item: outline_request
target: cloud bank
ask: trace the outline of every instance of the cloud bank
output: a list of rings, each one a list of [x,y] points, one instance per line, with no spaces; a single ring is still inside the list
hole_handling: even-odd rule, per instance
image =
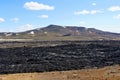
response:
[[[4,22],[5,20],[2,18],[0,18],[0,23]]]
[[[91,11],[87,10],[83,10],[81,11],[77,11],[73,13],[76,15],[82,15],[89,14],[93,14],[102,13],[102,11],[100,10],[89,10]]]
[[[113,12],[116,11],[120,11],[120,6],[112,6],[108,8],[108,10]]]
[[[24,4],[24,8],[28,9],[29,10],[54,10],[54,6],[51,6],[44,4],[36,2],[34,2],[30,1],[32,2],[27,2]]]

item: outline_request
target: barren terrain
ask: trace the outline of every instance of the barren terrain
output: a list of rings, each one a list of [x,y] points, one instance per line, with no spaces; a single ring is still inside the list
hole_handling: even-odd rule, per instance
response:
[[[23,41],[17,42],[19,41],[8,42],[10,41],[0,42],[0,71],[1,77],[0,75],[0,80],[48,80],[120,80],[120,41],[105,41],[101,40],[103,41],[29,41],[25,42]]]
[[[65,42],[37,42],[38,46],[36,46],[32,44],[36,44],[36,42],[28,42],[30,43],[23,42],[22,44],[26,43],[25,44],[26,46],[22,45],[24,47],[11,47],[9,46],[8,48],[0,48],[0,74],[19,73],[38,72],[42,72],[57,71],[76,70],[83,69],[100,68],[107,66],[111,66],[113,65],[120,64],[120,54],[119,56],[120,50],[120,41],[69,41]],[[6,45],[12,44],[11,46],[14,45],[19,45],[19,43],[18,43],[14,44],[14,42],[7,43],[5,42],[6,43],[1,43],[1,45],[8,44]],[[45,45],[45,44],[50,46],[43,46]],[[30,46],[31,45],[33,45],[33,46],[34,47]],[[28,46],[28,43],[30,45]],[[53,45],[54,43],[54,47]],[[40,45],[44,45],[42,46]],[[21,44],[21,41],[20,43]]]
[[[14,74],[2,75],[0,76],[0,80],[120,80],[120,66],[118,65],[114,65],[116,66],[111,66],[98,69],[84,69],[80,70],[64,71],[49,72],[39,73],[28,73]]]

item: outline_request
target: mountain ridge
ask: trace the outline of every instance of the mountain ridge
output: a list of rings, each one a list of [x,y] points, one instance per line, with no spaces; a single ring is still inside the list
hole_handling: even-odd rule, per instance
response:
[[[52,24],[45,27],[41,28],[39,28],[35,29],[22,32],[16,32],[18,33],[12,32],[8,32],[0,33],[0,38],[3,39],[11,39],[9,38],[15,39],[19,39],[17,38],[24,39],[36,39],[41,40],[41,39],[45,40],[43,39],[48,40],[46,39],[51,40],[51,39],[55,40],[53,39],[64,40],[74,40],[72,39],[77,40],[120,40],[120,33],[116,33],[104,31],[93,28],[88,28],[80,26],[66,26],[54,25]]]

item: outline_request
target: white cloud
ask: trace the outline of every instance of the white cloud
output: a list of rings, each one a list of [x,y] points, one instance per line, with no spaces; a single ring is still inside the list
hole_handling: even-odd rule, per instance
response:
[[[41,15],[37,17],[41,18],[48,18],[50,16],[46,15]]]
[[[113,18],[117,19],[120,19],[120,14],[118,14],[118,15]]]
[[[77,11],[73,13],[76,15],[82,15],[89,14],[93,14],[102,13],[104,11],[98,10],[89,10],[91,11],[87,10],[83,10],[81,11]]]
[[[90,12],[91,14],[102,13],[102,11],[100,10],[91,10]]]
[[[30,24],[26,24],[24,25],[23,25],[19,27],[18,26],[18,31],[24,31],[34,29],[34,26]]]
[[[5,20],[2,18],[0,18],[0,23],[4,22]]]
[[[81,11],[77,11],[73,13],[76,15],[82,15],[91,13],[87,10],[83,10]]]
[[[120,6],[110,6],[112,7],[108,8],[108,10],[113,12],[116,11],[120,11]]]
[[[96,6],[96,3],[92,3],[93,6]]]
[[[24,5],[25,8],[31,10],[54,10],[54,7],[52,6],[46,5],[41,3],[35,2],[31,2],[33,1],[30,2],[26,2]]]
[[[19,18],[15,17],[16,18],[12,18],[11,21],[15,22],[15,23],[19,21]]]

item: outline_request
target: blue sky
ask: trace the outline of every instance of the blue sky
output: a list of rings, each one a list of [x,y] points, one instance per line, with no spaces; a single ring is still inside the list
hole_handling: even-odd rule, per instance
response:
[[[28,30],[36,28],[44,27],[50,24],[53,24],[65,26],[83,26],[89,28],[96,28],[101,30],[115,32],[120,33],[120,0],[1,0],[0,3],[0,32],[8,32],[8,31],[12,32],[16,32]]]

